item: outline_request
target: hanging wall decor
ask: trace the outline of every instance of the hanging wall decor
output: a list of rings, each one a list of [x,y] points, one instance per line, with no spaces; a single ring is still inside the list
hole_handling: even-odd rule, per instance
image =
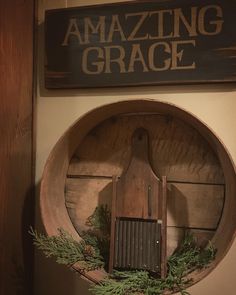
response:
[[[235,17],[236,11],[236,1],[205,0],[203,3],[196,0],[159,1],[131,2],[51,10],[46,12],[45,23],[45,44],[46,48],[45,67],[45,82],[46,88],[67,88],[145,85],[221,82],[236,80],[236,40],[235,33],[236,21]]]
[[[210,129],[191,114],[175,106],[157,101],[136,99],[109,104],[90,111],[77,121],[56,144],[47,162],[43,175],[40,198],[42,218],[48,237],[35,236],[42,248],[46,245],[47,256],[56,256],[58,262],[69,265],[89,281],[100,284],[95,287],[97,295],[104,294],[122,278],[122,287],[132,280],[131,288],[139,288],[141,295],[145,288],[160,287],[159,282],[164,289],[176,290],[176,283],[185,288],[199,281],[212,271],[223,258],[229,249],[235,236],[236,220],[236,177],[234,165],[226,149]],[[183,238],[188,231],[196,238],[197,245]],[[214,246],[202,252],[208,241]],[[138,281],[146,283],[138,286],[132,284]],[[108,275],[110,280],[104,280]]]

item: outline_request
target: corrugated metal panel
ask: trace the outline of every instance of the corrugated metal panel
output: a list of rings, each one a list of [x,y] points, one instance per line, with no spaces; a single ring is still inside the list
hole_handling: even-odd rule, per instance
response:
[[[161,255],[160,250],[161,226],[158,222],[154,221],[138,219],[119,218],[116,219],[115,236],[115,268],[126,269],[139,269],[148,270],[154,272],[158,272],[160,268],[160,259]]]

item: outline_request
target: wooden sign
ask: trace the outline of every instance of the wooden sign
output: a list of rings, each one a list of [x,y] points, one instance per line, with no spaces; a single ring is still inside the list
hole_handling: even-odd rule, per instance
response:
[[[45,80],[46,88],[64,88],[148,85],[184,83],[196,83],[236,81],[236,1],[206,0],[202,1],[196,0],[181,0],[173,1],[161,0],[163,1],[132,2],[54,10],[46,11],[46,59]]]

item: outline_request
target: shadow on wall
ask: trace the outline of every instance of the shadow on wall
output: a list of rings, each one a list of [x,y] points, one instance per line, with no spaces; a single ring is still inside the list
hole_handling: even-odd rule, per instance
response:
[[[35,259],[34,282],[34,295],[47,295],[51,294],[64,295],[88,295],[92,294],[89,291],[90,283],[80,278],[79,274],[73,271],[64,265],[60,265],[55,262],[52,258],[46,258],[42,252],[35,248]],[[40,191],[40,182],[36,186],[36,226],[37,231],[41,233],[45,233],[40,215],[39,197]]]
[[[177,225],[182,226],[186,228],[190,227],[189,218],[188,206],[187,197],[176,187],[172,184],[171,185],[169,189],[168,187],[167,195],[167,199],[168,211],[174,221]]]
[[[37,251],[36,254],[36,261],[40,262],[40,269],[37,270],[37,276],[36,278],[37,282],[36,287],[34,291],[34,295],[44,295],[48,294],[67,295],[92,295],[89,291],[90,284],[84,280],[79,277],[78,273],[72,271],[68,268],[66,266],[57,264],[53,259],[48,259],[42,254]]]
[[[23,260],[24,268],[22,269],[17,263],[17,259],[12,261],[15,265],[16,274],[13,274],[13,278],[15,277],[17,284],[21,284],[23,280],[23,289],[21,294],[19,291],[19,294],[26,295],[32,295],[34,287],[33,284],[34,275],[33,271],[34,267],[34,249],[32,245],[32,241],[28,233],[29,227],[34,225],[35,211],[35,197],[34,199],[35,190],[32,186],[28,191],[25,197],[23,209],[22,214],[22,226],[21,231],[23,239],[22,238]]]

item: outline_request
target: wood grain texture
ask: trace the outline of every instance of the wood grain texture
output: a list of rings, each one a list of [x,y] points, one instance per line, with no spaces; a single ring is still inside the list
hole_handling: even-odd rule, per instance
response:
[[[183,183],[179,184],[173,183],[168,183],[167,190],[167,222],[168,232],[174,232],[177,234],[167,235],[167,253],[172,253],[175,248],[182,237],[181,233],[187,230],[196,231],[200,240],[205,238],[205,233],[210,233],[211,238],[213,236],[221,217],[221,213],[223,209],[224,201],[224,185],[208,185]],[[112,179],[90,178],[67,178],[66,183],[65,198],[68,211],[73,224],[79,233],[87,229],[86,224],[87,219],[94,211],[97,205],[106,204],[111,208],[112,194]]]
[[[147,219],[156,219],[160,218],[159,213],[161,210],[159,209],[160,203],[160,181],[153,171],[149,161],[148,148],[148,134],[145,129],[139,128],[134,133],[132,136],[132,153],[127,170],[123,173],[117,183],[116,217],[136,218]]]
[[[167,225],[170,226],[208,229],[215,230],[220,220],[221,214],[224,204],[224,185],[212,185],[192,184],[184,183],[180,184],[172,183],[168,183],[167,194]],[[66,193],[65,195],[66,205],[70,213],[71,218],[78,230],[85,229],[85,221],[93,212],[96,207],[100,204],[107,204],[110,209],[111,207],[112,193],[112,180],[106,179],[72,179],[68,178],[66,181]]]
[[[111,208],[112,200],[112,179],[91,179],[67,179],[65,189],[65,198],[66,206],[73,224],[78,232],[81,233],[82,231],[87,229],[86,222],[87,218],[92,215],[96,207],[102,204],[107,204],[109,209]]]
[[[0,111],[0,136],[1,140],[0,149],[0,237],[0,295],[32,294],[32,262],[33,258],[32,247],[32,243],[29,237],[28,232],[29,225],[33,223],[33,200],[32,189],[33,185],[32,164],[32,89],[33,63],[33,31],[34,1],[12,0],[14,1],[0,1],[0,100],[1,104]]]
[[[156,114],[142,115],[134,115],[115,116],[114,117],[101,123],[86,136],[72,159],[68,170],[68,174],[73,175],[96,175],[104,176],[121,175],[123,171],[127,168],[131,154],[131,147],[130,140],[135,129],[142,127],[148,131],[150,139],[150,149],[149,153],[154,172],[159,176],[163,175],[167,176],[168,181],[176,181],[208,183],[224,183],[224,177],[218,160],[208,143],[199,133],[196,129],[186,124],[180,120],[167,115],[165,116]]]
[[[215,230],[217,227],[220,220],[224,204],[224,185],[208,185],[200,184],[178,183],[169,183],[168,188],[168,225],[170,226],[187,227],[194,228],[211,229]]]

